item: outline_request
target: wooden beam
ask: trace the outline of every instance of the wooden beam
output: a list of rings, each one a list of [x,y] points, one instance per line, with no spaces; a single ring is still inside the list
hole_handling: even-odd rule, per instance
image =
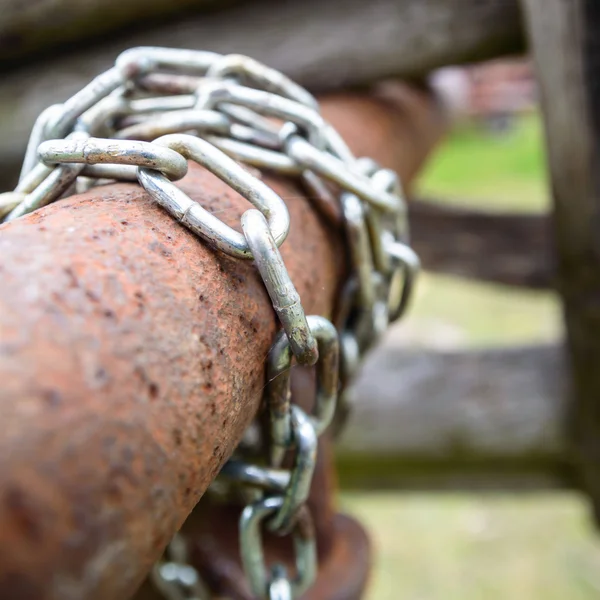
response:
[[[353,410],[337,447],[342,486],[363,488],[466,487],[523,488],[564,486],[568,481],[565,429],[566,385],[564,348],[556,346],[534,346],[480,350],[447,351],[411,350],[384,344],[369,356],[350,394]]]
[[[494,213],[445,205],[428,201],[417,200],[410,203],[411,239],[425,269],[440,272],[514,286],[540,289],[554,287],[554,264],[550,237],[551,225],[549,217],[545,215]]]
[[[597,519],[600,524],[600,86],[600,4],[595,0],[523,0],[542,99],[554,204],[556,242],[558,257],[558,288],[563,298],[574,392],[571,410],[572,424],[571,439],[584,484],[592,498]]]
[[[365,84],[388,77],[421,78],[436,67],[485,59],[522,51],[524,47],[518,0],[330,0],[258,0],[214,12],[184,17],[177,21],[161,24],[159,28],[139,30],[137,20],[135,30],[114,35],[100,42],[92,41],[93,25],[81,30],[82,46],[59,53],[43,50],[32,64],[15,69],[5,63],[5,72],[0,80],[0,162],[7,170],[21,156],[33,122],[42,109],[55,102],[61,102],[83,86],[93,76],[110,65],[119,51],[135,45],[157,45],[207,49],[225,53],[234,52],[247,54],[280,70],[314,91],[330,90]],[[45,27],[43,19],[36,27]]]
[[[0,27],[0,60],[6,65],[17,57],[52,47],[72,47],[72,42],[82,41],[82,49],[87,48],[95,35],[118,31],[120,26],[152,25],[148,31],[129,31],[103,48],[113,48],[141,44],[170,45],[219,51],[248,53],[283,70],[298,68],[320,88],[338,87],[340,81],[354,83],[390,75],[421,76],[441,65],[477,61],[524,50],[524,41],[518,0],[329,0],[262,0],[241,3],[229,0],[105,0],[101,3],[89,0],[55,0],[51,2],[39,2],[24,11],[22,0],[0,0],[3,17]],[[157,28],[157,17],[178,12],[182,17],[167,22],[162,18]],[[319,64],[324,59],[332,64]]]
[[[0,24],[0,58],[5,62],[26,56],[42,49],[88,39],[92,36],[114,32],[125,25],[138,23],[165,17],[192,7],[197,9],[217,4],[224,4],[223,0],[146,0],[63,0],[24,2],[18,0],[0,0],[0,13],[2,17]]]

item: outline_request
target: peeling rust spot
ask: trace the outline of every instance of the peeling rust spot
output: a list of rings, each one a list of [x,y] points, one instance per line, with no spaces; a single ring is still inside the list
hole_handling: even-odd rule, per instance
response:
[[[39,543],[42,539],[42,534],[34,507],[32,506],[23,490],[17,487],[8,487],[4,493],[4,505],[7,511],[12,515],[12,526],[21,533],[26,542],[35,542]]]
[[[55,389],[48,389],[43,392],[43,398],[48,406],[55,408],[61,404],[62,400],[62,395],[60,391]]]

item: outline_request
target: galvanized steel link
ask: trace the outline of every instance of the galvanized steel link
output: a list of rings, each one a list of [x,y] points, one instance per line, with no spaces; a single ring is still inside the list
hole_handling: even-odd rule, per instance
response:
[[[282,199],[270,188],[213,145],[202,139],[183,134],[171,134],[157,139],[151,145],[165,146],[171,152],[177,151],[181,156],[194,161],[206,168],[251,202],[266,218],[267,226],[276,246],[281,245],[288,235],[290,223],[288,210]],[[187,227],[224,252],[236,258],[253,258],[250,244],[244,236],[232,229],[192,200],[184,193],[153,169],[144,168],[139,170],[138,177],[143,187],[173,216]]]
[[[292,586],[288,578],[286,570],[282,565],[278,564],[271,569],[271,581],[269,585],[269,600],[292,600],[293,596],[293,591]]]
[[[298,294],[287,272],[275,239],[263,214],[256,210],[248,210],[242,216],[241,222],[243,231],[257,266],[270,297],[275,311],[289,340],[292,351],[300,364],[311,365],[315,363],[318,357],[317,343],[310,329]]]
[[[189,564],[189,558],[186,541],[178,532],[171,540],[164,553],[164,558],[154,564],[150,576],[152,582],[158,591],[162,593],[166,600],[210,600],[211,595],[196,569]]]
[[[253,594],[262,599],[268,597],[270,583],[265,562],[261,536],[261,523],[282,508],[284,500],[281,496],[269,497],[249,505],[243,510],[240,519],[240,551],[243,566],[248,578]],[[294,599],[299,596],[310,587],[316,576],[317,560],[314,527],[308,511],[304,509],[295,523],[292,535],[295,552],[297,576],[291,583]]]
[[[267,383],[264,394],[266,407],[269,412],[271,432],[270,462],[274,466],[281,464],[285,453],[291,445],[293,438],[290,408],[291,395],[290,388],[290,380],[293,355],[290,346],[290,340],[280,331],[271,348],[267,362]],[[310,330],[317,342],[319,358],[316,364],[317,378],[317,388],[314,414],[311,418],[316,434],[321,435],[329,425],[334,414],[338,390],[339,346],[337,331],[331,322],[321,316],[311,315],[306,318]]]

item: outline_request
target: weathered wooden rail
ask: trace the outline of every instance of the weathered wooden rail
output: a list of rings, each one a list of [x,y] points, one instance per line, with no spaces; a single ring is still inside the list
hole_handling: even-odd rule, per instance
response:
[[[506,348],[441,351],[429,350],[413,350],[384,343],[367,360],[352,392],[353,410],[346,429],[337,447],[337,459],[341,484],[349,488],[526,490],[573,487],[575,475],[568,455],[569,441],[566,421],[568,412],[568,372],[565,348],[549,345]]]
[[[469,208],[461,208],[425,200],[414,200],[408,208],[411,221],[411,240],[422,262],[427,270],[494,283],[524,288],[555,290],[557,281],[554,251],[552,245],[552,224],[550,215],[511,213],[497,213]]]

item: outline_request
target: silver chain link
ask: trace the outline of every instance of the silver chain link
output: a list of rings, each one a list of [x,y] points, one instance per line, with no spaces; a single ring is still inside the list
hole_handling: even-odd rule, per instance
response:
[[[254,464],[237,457],[226,464],[220,476],[253,489],[256,500],[246,506],[240,517],[240,554],[252,593],[259,599],[286,600],[297,597],[313,584],[318,566],[314,530],[306,504],[316,463],[317,439],[336,417],[348,410],[336,398],[354,376],[362,358],[392,322],[404,313],[420,263],[408,244],[405,202],[397,175],[367,158],[356,158],[335,130],[324,120],[314,97],[282,74],[247,57],[188,50],[142,47],[123,52],[112,67],[62,104],[48,107],[34,125],[16,190],[0,195],[0,222],[21,217],[58,199],[108,181],[137,181],[172,216],[212,246],[233,257],[253,260],[266,286],[282,328],[271,349],[267,365],[265,399],[268,415],[268,465]],[[306,315],[278,249],[288,235],[290,220],[286,205],[276,193],[239,163],[298,178],[320,213],[335,221],[341,212],[353,273],[345,286],[338,307],[337,328],[323,316]],[[171,183],[186,175],[188,161],[199,163],[255,205],[241,217],[242,234],[233,230]],[[178,533],[152,571],[151,579],[167,600],[205,600],[210,594],[189,561],[185,541]],[[296,577],[290,580],[282,564],[266,567],[261,538],[262,522],[271,532],[292,536],[296,555]],[[317,392],[313,415],[291,404],[290,371],[293,362],[317,367]],[[284,457],[293,455],[292,468],[282,468]]]
[[[160,591],[166,600],[204,600],[211,597],[207,587],[201,579],[197,570],[190,564],[187,545],[185,539],[179,534],[175,534],[165,551],[163,559],[155,563],[150,574],[151,579],[156,589]]]

